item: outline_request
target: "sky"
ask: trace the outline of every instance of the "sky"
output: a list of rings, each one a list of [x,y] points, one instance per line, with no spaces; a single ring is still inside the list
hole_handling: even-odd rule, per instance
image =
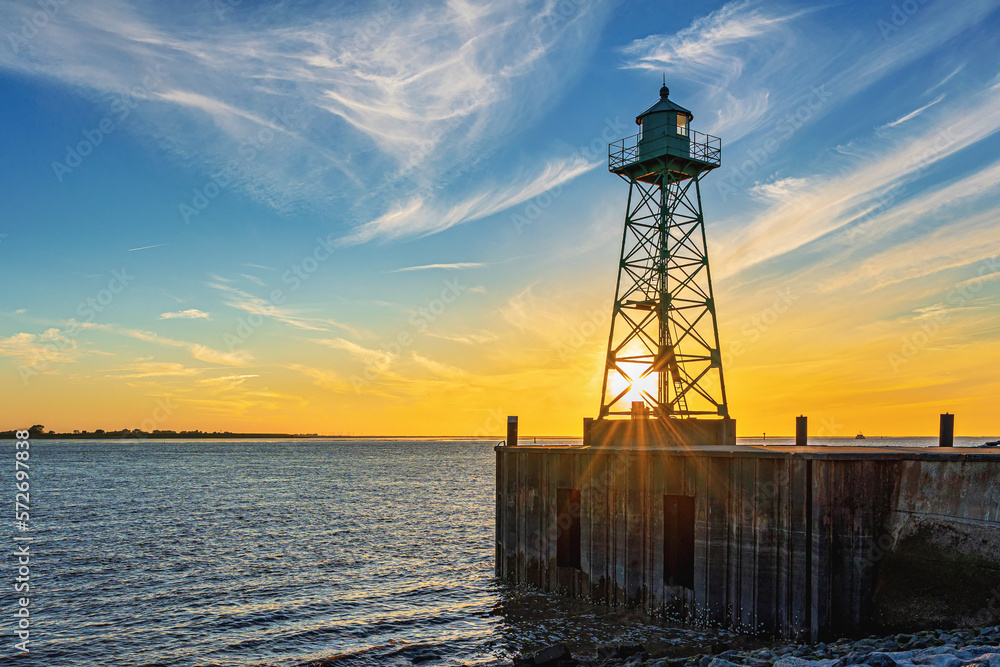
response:
[[[674,101],[693,111],[692,129],[722,137],[722,166],[703,177],[702,194],[730,410],[741,436],[794,433],[794,416],[806,413],[814,435],[933,435],[941,412],[955,412],[957,435],[1000,435],[1000,0],[798,3],[557,0],[312,2],[27,0],[0,3],[0,184],[0,392],[3,428],[224,430],[365,435],[467,435],[503,439],[507,414],[519,415],[522,435],[579,435],[583,417],[596,416],[629,185],[607,170],[607,143],[636,133],[635,116],[656,101],[664,76]]]

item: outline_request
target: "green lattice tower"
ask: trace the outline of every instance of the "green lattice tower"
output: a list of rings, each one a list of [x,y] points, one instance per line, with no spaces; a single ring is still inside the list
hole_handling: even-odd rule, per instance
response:
[[[636,118],[640,133],[609,145],[609,170],[626,180],[630,185],[599,418],[634,414],[632,403],[641,399],[646,410],[659,418],[729,416],[702,210],[700,181],[704,175],[721,164],[721,139],[690,130],[691,112],[669,100],[669,90],[663,85],[658,102]],[[656,374],[655,396],[651,385],[650,376]]]

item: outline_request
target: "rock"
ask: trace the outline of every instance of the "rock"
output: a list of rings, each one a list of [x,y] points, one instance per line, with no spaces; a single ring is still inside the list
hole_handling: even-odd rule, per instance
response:
[[[876,652],[868,655],[863,661],[872,667],[897,667],[897,662],[889,656],[883,653]]]
[[[571,652],[565,644],[560,643],[541,649],[534,654],[532,664],[538,667],[561,667],[562,662],[572,660]]]
[[[775,667],[809,667],[811,662],[800,657],[790,656],[784,656],[774,663]]]
[[[846,667],[850,665],[858,664],[866,654],[856,651],[852,651],[835,663],[834,667]]]
[[[646,653],[644,646],[641,644],[613,644],[598,647],[597,652],[597,656],[599,660],[603,661],[611,659],[624,659],[642,653]]]
[[[720,657],[716,657],[709,663],[709,667],[738,667],[740,666],[733,662]]]

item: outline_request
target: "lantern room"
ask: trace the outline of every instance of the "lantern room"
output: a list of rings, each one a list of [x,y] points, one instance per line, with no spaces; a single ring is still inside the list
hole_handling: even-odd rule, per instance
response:
[[[638,156],[640,160],[667,154],[682,157],[690,157],[690,146],[689,129],[693,114],[688,110],[669,100],[669,89],[665,84],[660,90],[660,100],[637,117],[636,122],[640,127],[640,135],[638,143]]]

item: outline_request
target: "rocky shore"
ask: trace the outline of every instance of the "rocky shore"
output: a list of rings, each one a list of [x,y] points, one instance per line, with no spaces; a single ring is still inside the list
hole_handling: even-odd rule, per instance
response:
[[[854,665],[868,665],[872,667],[1000,667],[1000,625],[980,629],[938,630],[860,639],[841,639],[829,643],[788,645],[748,650],[724,650],[717,653],[686,656],[655,655],[656,651],[639,644],[618,644],[599,647],[596,656],[573,656],[564,644],[550,646],[534,653],[516,658],[513,667],[613,667],[636,666],[661,667],[762,667],[773,665],[780,667],[846,667]]]

